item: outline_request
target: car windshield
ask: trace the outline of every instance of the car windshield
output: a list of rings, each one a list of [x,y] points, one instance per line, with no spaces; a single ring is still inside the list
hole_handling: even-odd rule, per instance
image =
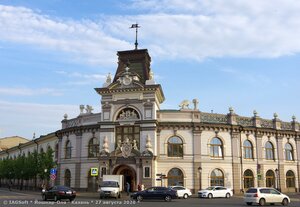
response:
[[[119,187],[117,182],[113,181],[103,181],[102,183],[101,181],[100,187]]]
[[[206,190],[213,190],[215,188],[213,187],[210,187],[206,188]]]

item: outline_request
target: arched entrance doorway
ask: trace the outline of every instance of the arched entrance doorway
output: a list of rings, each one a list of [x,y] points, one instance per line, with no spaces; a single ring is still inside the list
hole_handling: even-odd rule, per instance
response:
[[[91,168],[88,172],[88,181],[87,179],[88,185],[88,191],[95,192],[97,192],[98,186],[98,176],[91,176]]]
[[[123,182],[124,189],[125,191],[125,184],[128,182],[130,185],[130,191],[135,191],[137,187],[136,172],[132,167],[125,165],[120,165],[113,170],[113,174],[118,175],[123,175],[124,177],[124,184]]]
[[[268,170],[266,173],[266,187],[273,187],[274,189],[275,185],[275,175],[273,171],[272,170]]]
[[[244,172],[244,189],[246,190],[251,187],[254,187],[254,176],[252,171],[248,169]]]

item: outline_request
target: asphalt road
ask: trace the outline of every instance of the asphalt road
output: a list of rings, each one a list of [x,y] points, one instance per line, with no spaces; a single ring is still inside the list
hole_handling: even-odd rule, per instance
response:
[[[0,189],[0,207],[9,207],[18,206],[18,207],[26,205],[32,207],[37,206],[41,206],[45,207],[50,206],[73,206],[71,207],[80,206],[115,206],[113,207],[120,206],[153,207],[197,207],[201,206],[206,207],[223,207],[246,206],[243,201],[242,197],[235,196],[229,199],[221,198],[217,199],[201,199],[197,198],[181,199],[176,199],[169,202],[162,201],[158,200],[154,200],[144,201],[140,203],[133,200],[126,198],[120,199],[101,199],[93,198],[82,196],[78,196],[72,203],[67,200],[63,200],[58,202],[50,201],[42,201],[40,193],[34,192],[20,192],[8,191],[4,189]],[[300,199],[295,196],[289,206],[294,207],[300,207]]]

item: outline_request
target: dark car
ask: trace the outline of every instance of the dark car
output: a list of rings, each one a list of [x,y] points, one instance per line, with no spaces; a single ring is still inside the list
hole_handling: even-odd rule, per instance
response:
[[[50,188],[49,189],[42,192],[42,199],[45,201],[49,199],[53,199],[55,202],[62,199],[70,199],[68,200],[73,201],[75,199],[76,195],[76,191],[75,191],[69,187],[65,186],[54,186]]]
[[[138,201],[141,201],[145,199],[163,199],[166,201],[170,201],[173,199],[177,198],[177,191],[170,188],[162,187],[150,187],[145,190],[137,192],[132,194],[131,197],[132,198]]]

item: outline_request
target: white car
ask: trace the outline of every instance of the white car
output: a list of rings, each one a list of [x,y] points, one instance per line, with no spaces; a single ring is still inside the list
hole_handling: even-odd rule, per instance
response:
[[[201,198],[209,198],[221,197],[230,198],[233,194],[233,193],[232,189],[221,186],[211,186],[206,189],[198,191],[198,197]]]
[[[191,189],[186,188],[182,186],[171,186],[170,188],[177,191],[178,198],[182,198],[186,199],[192,195],[192,194],[190,190]]]
[[[267,203],[269,203],[273,205],[276,203],[279,203],[283,205],[287,205],[290,203],[290,199],[287,195],[283,194],[275,189],[273,188],[261,187],[257,187],[259,188],[249,188],[244,195],[244,202],[248,205],[252,205],[253,203],[258,204],[262,206],[266,204]]]

